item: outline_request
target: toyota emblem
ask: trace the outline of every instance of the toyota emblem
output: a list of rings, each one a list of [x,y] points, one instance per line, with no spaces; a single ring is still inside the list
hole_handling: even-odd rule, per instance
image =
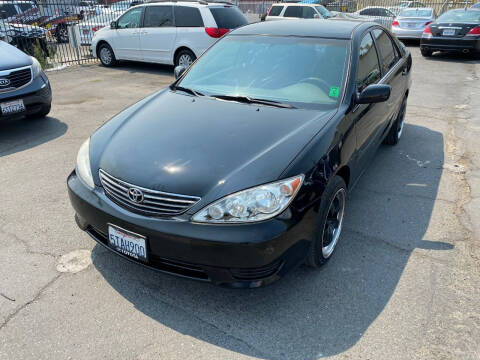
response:
[[[139,204],[143,202],[144,198],[144,194],[143,193],[140,189],[136,188],[129,188],[128,193],[128,197],[132,202],[137,203]]]

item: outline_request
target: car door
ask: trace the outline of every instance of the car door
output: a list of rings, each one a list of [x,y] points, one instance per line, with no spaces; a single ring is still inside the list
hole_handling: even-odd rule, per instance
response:
[[[357,159],[355,163],[355,174],[359,175],[366,166],[375,152],[377,146],[379,134],[379,128],[384,121],[386,104],[382,103],[375,103],[373,104],[358,104],[353,108],[352,114],[354,118],[356,137],[356,153]],[[358,95],[369,85],[379,83],[382,77],[377,50],[371,34],[368,31],[363,37],[358,50],[358,63],[356,77],[356,89]]]
[[[380,137],[379,141],[383,140],[383,136],[391,123],[395,120],[398,111],[404,96],[402,92],[406,89],[407,73],[406,64],[400,55],[400,52],[392,38],[383,29],[377,28],[372,31],[373,36],[379,56],[382,75],[381,83],[391,85],[391,93],[390,97],[383,105],[385,109],[385,118],[380,126]]]
[[[142,51],[144,61],[160,63],[171,63],[173,49],[175,42],[177,30],[176,29],[173,18],[173,5],[154,5],[145,7],[143,26],[140,32],[140,44]]]
[[[112,36],[113,49],[117,59],[132,60],[142,60],[143,58],[140,43],[140,35],[141,27],[140,29],[143,7],[136,7],[126,12],[117,20],[117,24],[113,38]]]
[[[184,47],[188,48],[194,52],[195,56],[199,56],[215,41],[206,33],[206,29],[209,25],[204,24],[199,8],[195,6],[177,5],[174,6],[174,16],[177,35],[174,51],[180,47]],[[173,63],[174,59],[173,51],[170,58],[170,63]],[[220,24],[216,26],[220,28]]]

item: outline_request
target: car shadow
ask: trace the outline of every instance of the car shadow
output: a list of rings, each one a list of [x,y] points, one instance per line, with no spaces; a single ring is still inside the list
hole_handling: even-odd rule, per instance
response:
[[[155,272],[127,261],[96,245],[92,253],[93,264],[106,281],[138,310],[152,319],[180,333],[241,354],[267,359],[301,359],[308,360],[342,353],[355,345],[383,310],[393,294],[412,253],[417,248],[435,251],[447,251],[453,248],[452,244],[440,241],[430,241],[425,238],[438,190],[444,158],[443,134],[420,126],[406,124],[402,141],[395,147],[381,146],[371,165],[351,193],[342,238],[331,261],[319,271],[301,266],[276,283],[263,288],[244,290],[231,290]],[[421,158],[429,159],[424,162],[412,161]]]
[[[429,61],[439,61],[446,62],[463,63],[480,64],[480,58],[475,58],[474,55],[468,53],[468,54],[452,52],[435,52],[431,57],[423,58]]]
[[[125,71],[132,74],[138,73],[142,73],[158,75],[163,75],[172,76],[174,68],[173,65],[169,65],[149,63],[128,61],[120,61],[115,67],[116,70]]]
[[[0,120],[0,157],[26,150],[50,141],[61,136],[66,133],[68,127],[67,124],[53,117],[48,117],[39,119],[13,118],[6,120]]]

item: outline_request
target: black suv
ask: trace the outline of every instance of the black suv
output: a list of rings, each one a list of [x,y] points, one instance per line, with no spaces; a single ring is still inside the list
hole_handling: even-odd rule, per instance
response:
[[[18,49],[10,45],[3,41],[0,41],[0,119],[15,116],[23,115],[33,118],[45,117],[49,112],[51,107],[52,95],[50,84],[38,61],[34,58],[27,55]]]

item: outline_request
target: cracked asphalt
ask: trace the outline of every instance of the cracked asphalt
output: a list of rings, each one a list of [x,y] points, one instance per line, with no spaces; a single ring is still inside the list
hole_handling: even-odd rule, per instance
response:
[[[480,61],[460,56],[435,56],[428,60],[420,57],[418,45],[409,44],[414,59],[413,84],[409,97],[404,137],[396,147],[380,147],[375,159],[350,196],[344,232],[333,259],[324,269],[317,271],[302,267],[272,286],[254,290],[230,290],[149,271],[107,252],[76,227],[66,191],[66,177],[72,169],[79,146],[96,128],[122,109],[172,81],[172,68],[129,63],[111,70],[95,65],[73,67],[49,74],[54,93],[53,109],[48,119],[36,121],[19,120],[0,123],[0,359],[316,359],[326,357],[344,359],[480,359]]]

